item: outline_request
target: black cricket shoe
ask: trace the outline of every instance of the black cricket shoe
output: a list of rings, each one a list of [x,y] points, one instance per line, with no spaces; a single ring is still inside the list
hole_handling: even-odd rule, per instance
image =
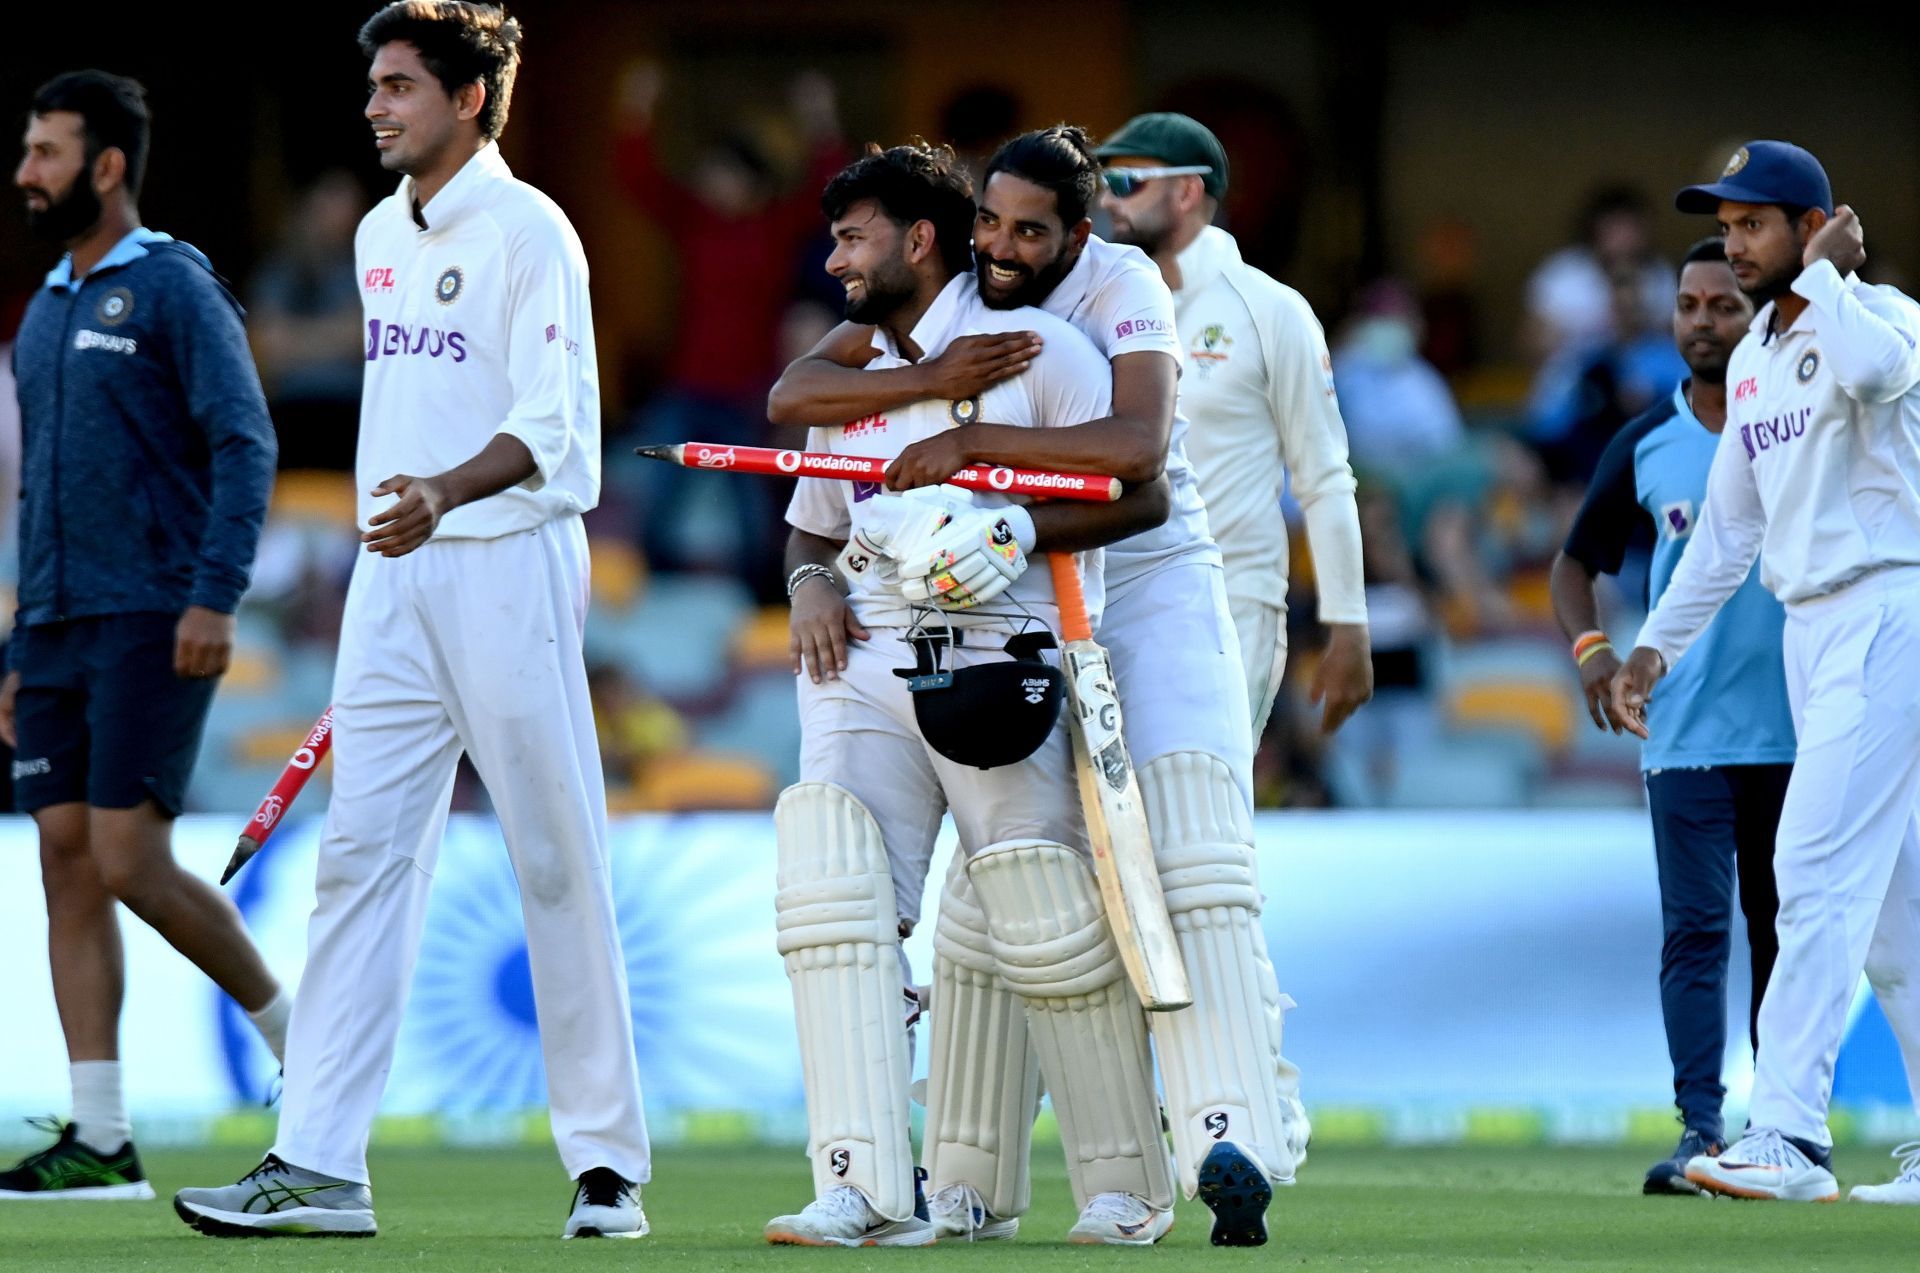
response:
[[[1724,1138],[1692,1128],[1686,1128],[1671,1156],[1649,1167],[1644,1179],[1643,1194],[1651,1196],[1702,1196],[1703,1190],[1685,1175],[1689,1159],[1698,1156],[1716,1156],[1725,1151]]]
[[[1242,1150],[1230,1141],[1221,1141],[1213,1146],[1198,1168],[1198,1197],[1215,1215],[1210,1241],[1215,1246],[1260,1246],[1268,1241],[1265,1213],[1272,1199],[1272,1186],[1258,1165]]]
[[[0,1175],[0,1200],[79,1201],[149,1200],[156,1197],[130,1140],[111,1153],[102,1154],[78,1139],[75,1125],[55,1118],[29,1118],[29,1125],[57,1135],[57,1143],[24,1159]]]

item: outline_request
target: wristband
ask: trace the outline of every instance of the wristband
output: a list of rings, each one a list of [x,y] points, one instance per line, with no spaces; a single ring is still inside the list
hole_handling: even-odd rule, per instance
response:
[[[1608,644],[1608,637],[1604,631],[1596,629],[1581,633],[1572,644],[1572,653],[1577,662],[1584,662],[1583,657],[1587,652],[1604,644]]]
[[[1030,553],[1034,551],[1037,537],[1037,533],[1030,513],[1023,505],[1011,504],[1001,510],[1015,536],[1016,541],[1023,552]]]
[[[1610,641],[1603,639],[1587,646],[1585,650],[1576,656],[1577,667],[1583,668],[1593,658],[1603,651],[1614,651]]]
[[[790,603],[799,585],[815,577],[827,579],[830,583],[834,578],[834,572],[828,567],[819,563],[807,563],[797,567],[786,579],[786,590]]]

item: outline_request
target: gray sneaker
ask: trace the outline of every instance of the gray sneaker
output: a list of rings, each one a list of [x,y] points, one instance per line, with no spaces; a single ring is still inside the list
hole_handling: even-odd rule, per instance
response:
[[[649,1225],[640,1203],[637,1187],[609,1168],[597,1167],[584,1172],[577,1181],[571,1212],[562,1235],[563,1239],[586,1238],[613,1238],[636,1239],[648,1235]]]
[[[377,1233],[370,1192],[367,1185],[339,1180],[291,1166],[269,1153],[258,1167],[232,1186],[184,1189],[175,1194],[174,1209],[185,1223],[200,1233],[216,1237],[296,1236],[371,1237]]]

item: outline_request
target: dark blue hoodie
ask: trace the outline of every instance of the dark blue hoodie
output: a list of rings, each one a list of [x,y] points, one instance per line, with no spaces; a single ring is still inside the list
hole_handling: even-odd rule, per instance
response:
[[[66,260],[49,275],[27,309],[13,352],[23,432],[17,624],[29,626],[95,615],[142,611],[178,613],[191,604],[231,614],[245,590],[271,490],[278,449],[238,305],[201,252],[142,228],[126,236],[76,287]]]

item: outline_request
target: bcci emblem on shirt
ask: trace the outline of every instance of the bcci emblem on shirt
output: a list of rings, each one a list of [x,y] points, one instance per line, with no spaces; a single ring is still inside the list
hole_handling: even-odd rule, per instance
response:
[[[460,297],[464,282],[463,271],[458,267],[449,267],[438,276],[435,286],[435,300],[444,307],[450,305]]]
[[[964,399],[950,402],[948,409],[949,419],[954,426],[963,426],[977,422],[980,416],[980,401],[978,395]]]

